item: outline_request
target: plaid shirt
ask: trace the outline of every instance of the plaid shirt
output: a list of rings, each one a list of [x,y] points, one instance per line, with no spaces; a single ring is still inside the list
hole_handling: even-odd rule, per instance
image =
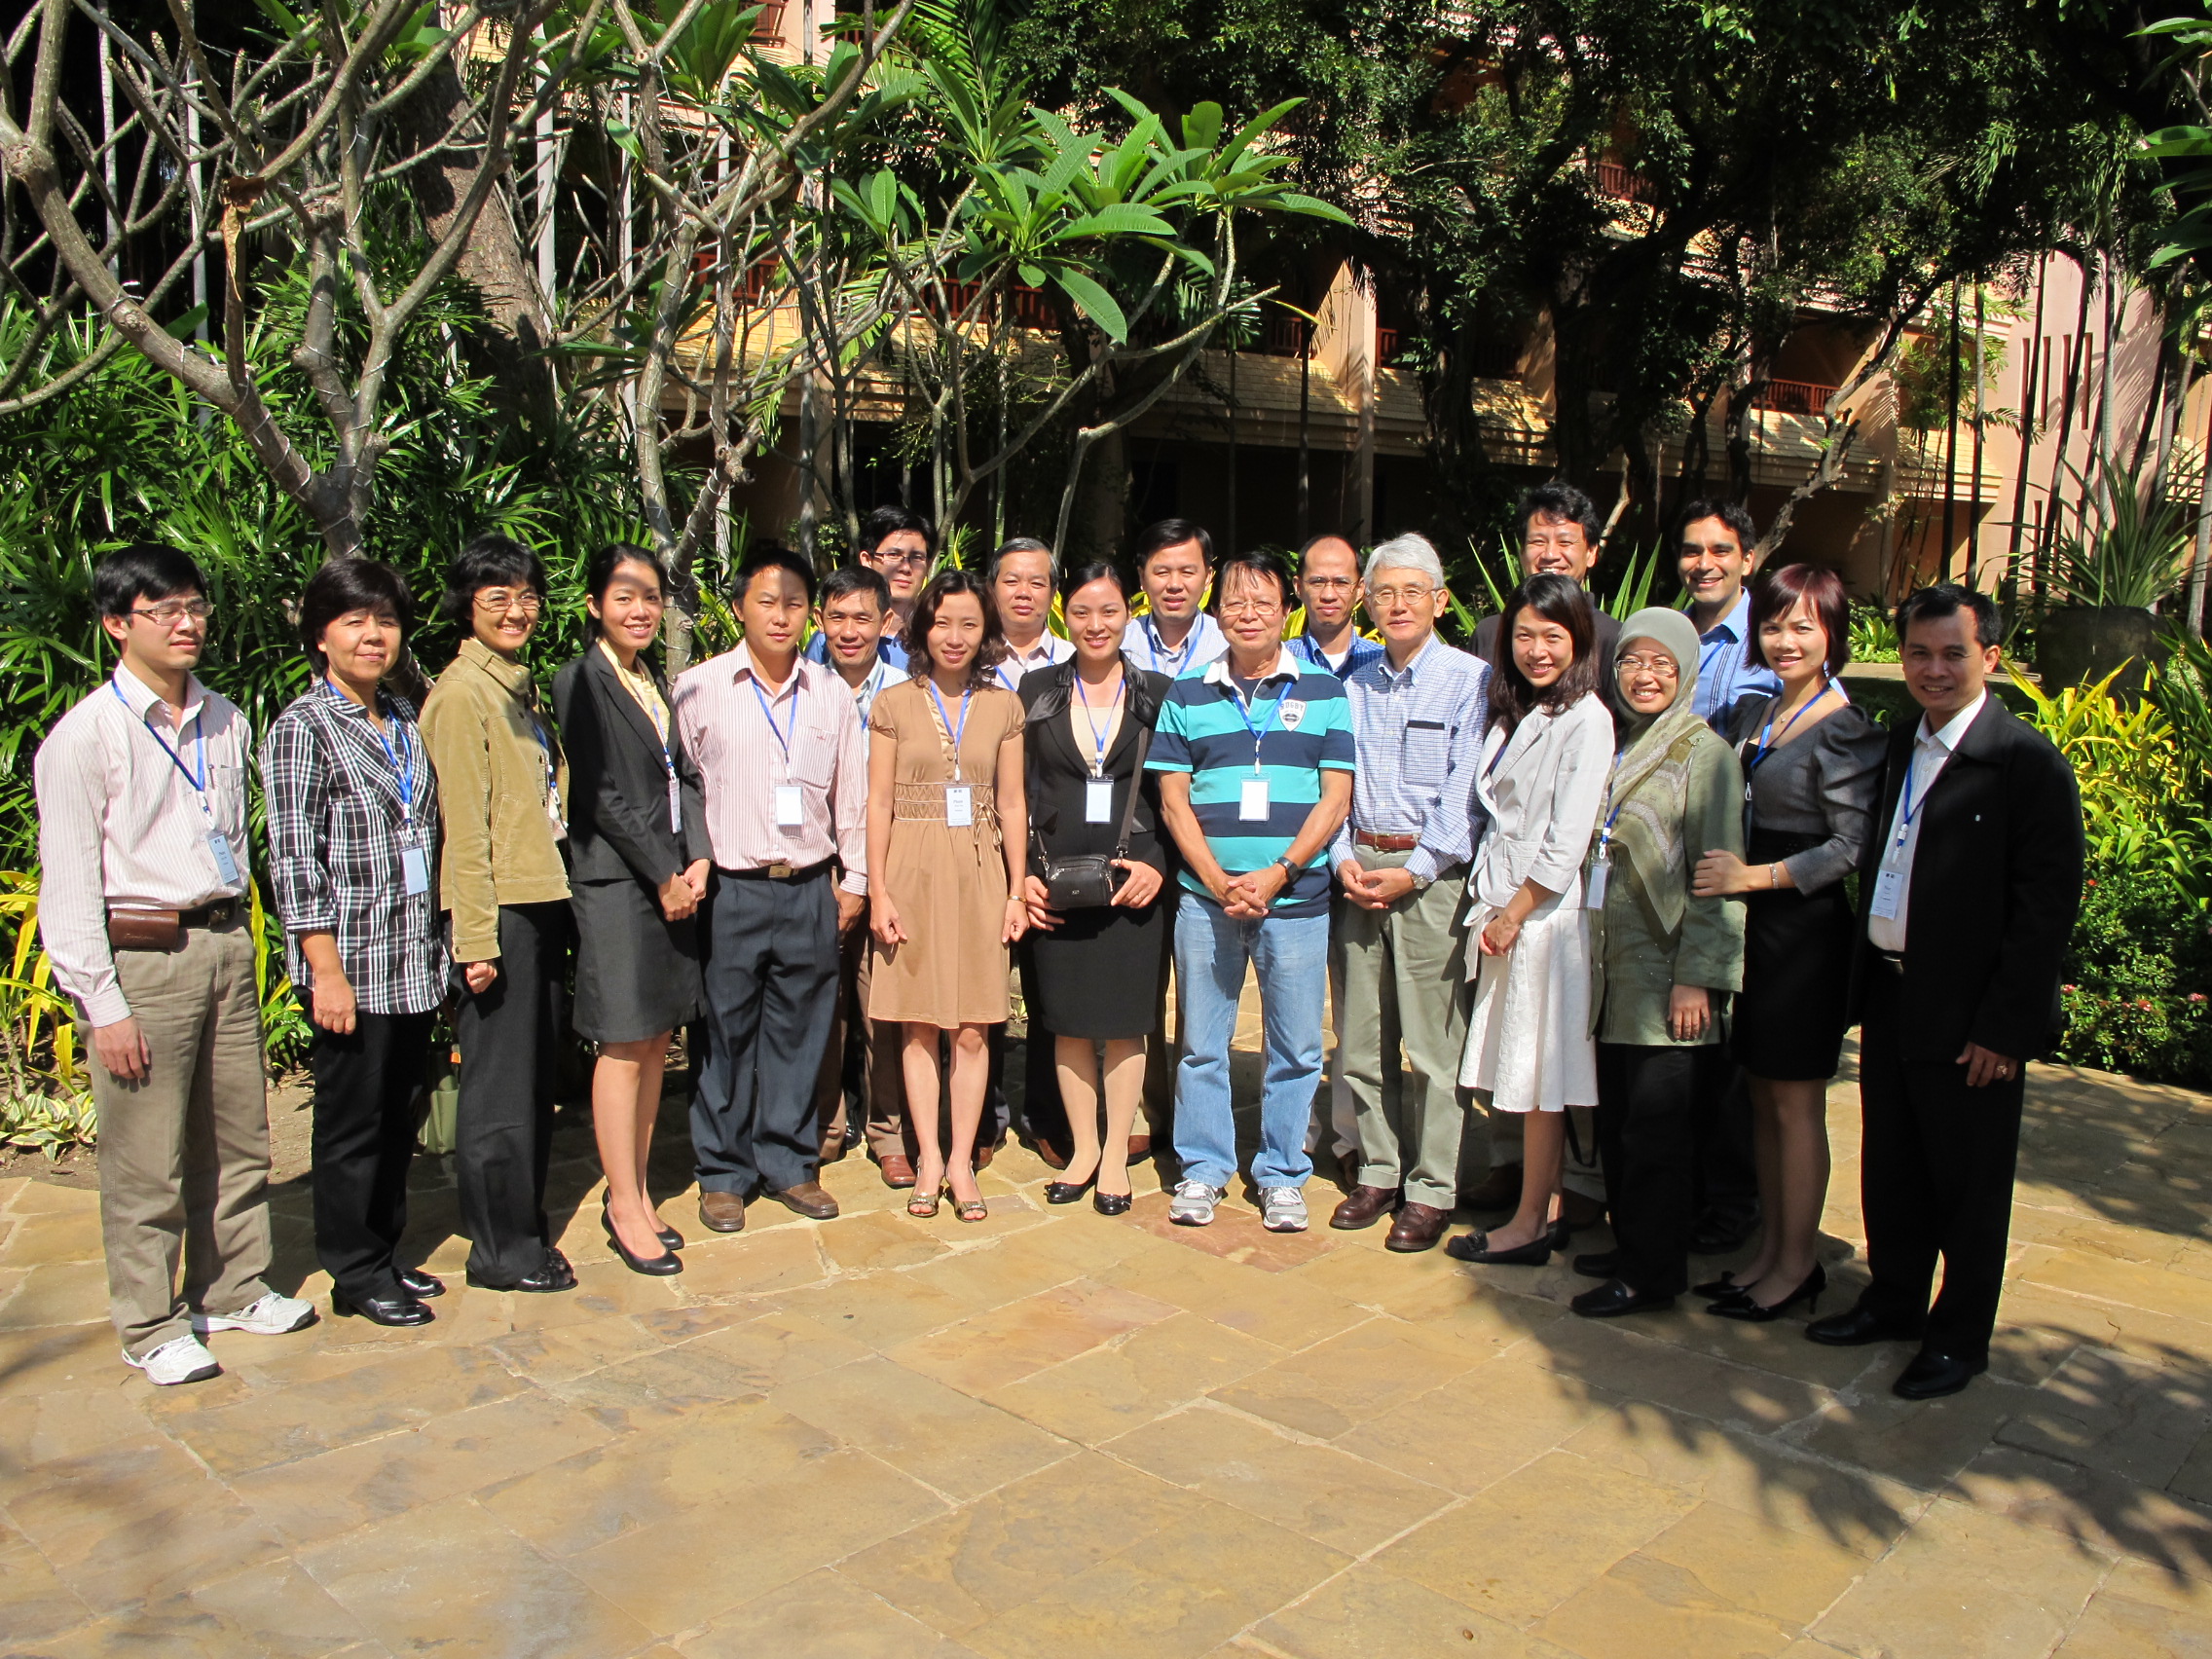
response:
[[[286,935],[286,963],[295,990],[312,996],[312,973],[299,944],[299,935],[334,932],[340,960],[363,1012],[384,1014],[424,1013],[436,1009],[443,997],[446,967],[434,880],[439,823],[437,786],[411,705],[387,692],[382,699],[388,732],[383,743],[362,710],[318,682],[276,718],[262,748],[273,888]],[[405,763],[413,787],[413,824],[432,877],[428,892],[405,894],[401,858],[403,821],[401,793],[385,741]]]

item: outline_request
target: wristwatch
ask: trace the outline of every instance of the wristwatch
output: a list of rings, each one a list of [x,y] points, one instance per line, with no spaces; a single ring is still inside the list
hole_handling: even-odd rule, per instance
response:
[[[1273,861],[1274,865],[1282,868],[1288,882],[1294,882],[1302,872],[1301,866],[1286,854]]]

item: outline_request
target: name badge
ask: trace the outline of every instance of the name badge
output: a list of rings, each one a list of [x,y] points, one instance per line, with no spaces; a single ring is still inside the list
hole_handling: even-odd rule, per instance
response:
[[[226,835],[220,830],[210,829],[206,834],[206,842],[218,871],[219,877],[226,884],[237,882],[240,878],[240,871]]]
[[[1271,816],[1269,782],[1265,777],[1245,779],[1241,784],[1238,818],[1240,822],[1267,822]]]
[[[1584,908],[1594,910],[1603,909],[1609,876],[1609,861],[1602,860],[1591,865],[1585,880]]]
[[[681,836],[682,828],[682,798],[681,784],[678,776],[672,775],[667,779],[667,795],[669,828],[672,834]]]
[[[1109,778],[1086,780],[1086,823],[1106,824],[1112,822],[1113,780]]]
[[[959,784],[946,785],[945,810],[947,827],[958,828],[971,827],[974,823],[973,800],[973,787]]]
[[[416,846],[403,846],[400,851],[403,887],[403,895],[411,897],[426,893],[429,888],[429,869],[427,849]]]
[[[800,788],[795,785],[781,785],[774,788],[774,803],[775,823],[780,828],[797,828],[803,826],[803,807]]]
[[[561,812],[561,803],[557,785],[549,783],[546,797],[546,809],[555,839],[559,841],[567,838],[567,828]]]
[[[1874,892],[1870,906],[1870,914],[1877,918],[1893,921],[1899,919],[1902,906],[1904,895],[1904,870],[1882,868],[1877,871]]]

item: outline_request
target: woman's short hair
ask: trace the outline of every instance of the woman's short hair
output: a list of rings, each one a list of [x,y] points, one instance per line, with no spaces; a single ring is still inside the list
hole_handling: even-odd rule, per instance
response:
[[[980,575],[953,566],[932,578],[919,595],[912,615],[902,635],[902,643],[907,653],[910,678],[927,679],[934,670],[928,647],[929,636],[944,599],[959,593],[975,596],[981,609],[984,634],[968,673],[970,689],[979,689],[993,682],[993,671],[1007,654],[1003,630],[988,584]]]
[[[664,600],[670,596],[672,584],[668,571],[659,558],[647,548],[626,542],[611,542],[602,547],[591,556],[586,569],[586,593],[591,600],[604,603],[606,593],[620,567],[628,562],[643,565],[653,573]]]
[[[1105,559],[1091,559],[1080,562],[1063,572],[1059,592],[1064,607],[1080,589],[1095,581],[1104,580],[1112,581],[1126,603],[1131,590],[1127,577],[1117,562]]]
[[[1599,689],[1603,680],[1595,652],[1595,616],[1588,595],[1580,584],[1564,575],[1547,571],[1524,579],[1508,598],[1494,641],[1490,696],[1493,723],[1503,723],[1509,733],[1536,708],[1561,711]],[[1568,631],[1573,660],[1551,686],[1539,690],[1530,682],[1513,656],[1512,640],[1517,617],[1526,608]]]
[[[526,586],[543,598],[549,590],[544,565],[535,550],[504,535],[487,534],[473,538],[451,563],[441,606],[443,614],[466,630],[472,615],[476,594],[484,588],[499,586]]]
[[[354,558],[333,558],[319,567],[305,586],[300,603],[298,631],[304,649],[319,675],[328,671],[327,655],[322,646],[323,634],[334,620],[358,610],[386,613],[394,618],[403,636],[412,631],[415,615],[411,593],[402,574],[385,563]]]
[[[1276,586],[1281,606],[1286,612],[1295,605],[1295,579],[1286,561],[1280,554],[1265,548],[1255,548],[1225,556],[1215,573],[1211,608],[1218,616],[1232,571],[1242,571],[1251,578],[1269,580]]]
[[[1840,673],[1850,658],[1848,596],[1841,578],[1830,570],[1798,562],[1773,571],[1752,585],[1745,660],[1751,666],[1773,669],[1764,654],[1761,631],[1767,622],[1787,617],[1801,601],[1809,604],[1825,636],[1825,668],[1830,678]]]

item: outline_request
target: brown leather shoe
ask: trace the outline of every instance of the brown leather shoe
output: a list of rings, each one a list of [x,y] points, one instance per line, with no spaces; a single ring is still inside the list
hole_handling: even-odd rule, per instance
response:
[[[879,1167],[882,1178],[887,1186],[894,1189],[910,1189],[916,1185],[916,1174],[910,1160],[897,1154],[884,1157],[879,1161]]]
[[[1134,1163],[1149,1158],[1152,1153],[1153,1138],[1149,1133],[1130,1134],[1126,1155],[1128,1162]]]
[[[743,1198],[738,1194],[723,1192],[702,1192],[698,1205],[700,1220],[708,1229],[719,1233],[731,1234],[743,1231],[745,1224],[745,1206]]]
[[[1054,1144],[1047,1137],[1039,1136],[1032,1143],[1036,1156],[1050,1168],[1055,1171],[1064,1170],[1070,1161],[1070,1154]],[[986,1148],[977,1147],[976,1167],[979,1169],[988,1163],[991,1154]]]
[[[1385,1249],[1401,1252],[1417,1252],[1430,1249],[1443,1235],[1450,1218],[1450,1211],[1409,1200],[1401,1207],[1385,1240]]]
[[[974,1152],[973,1168],[979,1173],[993,1162],[997,1149],[995,1144],[978,1144]],[[1065,1167],[1064,1159],[1058,1167]]]
[[[1399,1195],[1397,1189],[1361,1184],[1354,1186],[1350,1194],[1335,1207],[1329,1225],[1336,1230],[1361,1230],[1372,1226],[1395,1205]]]
[[[1470,1209],[1491,1210],[1515,1207],[1519,1204],[1523,1181],[1523,1166],[1519,1161],[1495,1166],[1479,1186],[1459,1196],[1462,1203]]]
[[[1568,1228],[1577,1231],[1597,1226],[1604,1220],[1605,1206],[1602,1200],[1569,1191],[1562,1195],[1562,1218]]]
[[[774,1198],[801,1216],[820,1220],[832,1219],[840,1213],[837,1201],[816,1181],[810,1180],[771,1194]]]

